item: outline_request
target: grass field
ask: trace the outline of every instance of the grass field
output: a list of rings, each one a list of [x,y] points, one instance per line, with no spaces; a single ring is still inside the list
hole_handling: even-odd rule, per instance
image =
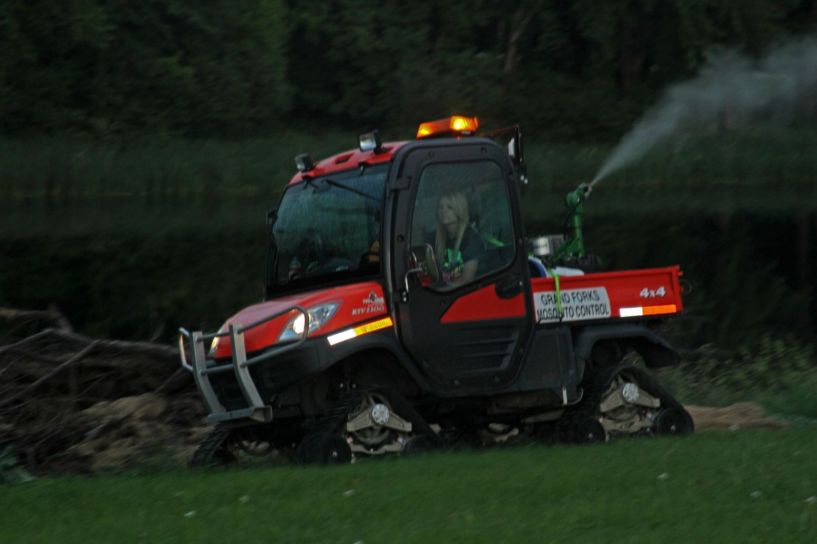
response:
[[[538,447],[434,454],[424,457],[361,463],[339,468],[272,467],[206,472],[148,470],[134,474],[50,478],[3,489],[0,495],[0,543],[81,542],[336,542],[340,543],[415,542],[674,542],[817,542],[817,471],[814,464],[817,434],[813,429],[781,432],[706,433],[682,439],[626,440],[606,445],[582,447]]]

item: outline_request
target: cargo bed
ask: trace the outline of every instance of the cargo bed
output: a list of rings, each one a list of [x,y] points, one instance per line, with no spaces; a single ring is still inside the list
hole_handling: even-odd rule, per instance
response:
[[[618,271],[532,279],[536,323],[548,323],[639,318],[677,314],[683,311],[682,289],[680,283],[681,271],[679,266],[672,267]]]

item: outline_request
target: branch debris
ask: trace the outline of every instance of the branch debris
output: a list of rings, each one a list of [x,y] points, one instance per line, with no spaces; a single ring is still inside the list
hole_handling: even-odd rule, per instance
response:
[[[202,407],[191,376],[179,368],[178,350],[174,347],[153,343],[95,339],[75,333],[61,313],[54,309],[46,311],[28,311],[0,307],[0,320],[12,325],[35,321],[48,324],[47,328],[17,341],[0,347],[0,446],[12,446],[21,464],[34,474],[58,472],[91,472],[171,459],[186,459],[207,431]]]

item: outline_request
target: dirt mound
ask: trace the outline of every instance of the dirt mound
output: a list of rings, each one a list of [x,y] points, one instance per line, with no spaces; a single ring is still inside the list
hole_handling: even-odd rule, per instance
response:
[[[48,329],[13,344],[0,346],[0,445],[12,444],[20,462],[32,473],[63,472],[90,472],[143,464],[154,459],[161,461],[187,459],[208,429],[204,419],[205,413],[190,374],[179,368],[178,353],[175,348],[158,344],[90,339],[65,330]]]
[[[152,392],[141,395],[121,398],[111,402],[102,401],[79,413],[75,422],[75,430],[83,435],[81,441],[64,451],[64,460],[75,466],[92,472],[143,463],[152,457],[185,462],[209,429],[202,421],[202,409],[197,398],[172,402]]]
[[[736,430],[742,428],[752,428],[779,429],[789,427],[789,423],[783,420],[768,416],[764,408],[755,402],[741,402],[724,407],[709,407],[690,405],[685,406],[693,418],[697,431],[716,430]]]

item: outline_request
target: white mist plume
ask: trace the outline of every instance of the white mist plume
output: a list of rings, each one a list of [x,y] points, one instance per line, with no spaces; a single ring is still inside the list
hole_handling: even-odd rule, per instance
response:
[[[702,130],[724,118],[730,125],[757,117],[767,117],[772,119],[789,118],[795,115],[799,104],[817,98],[817,39],[810,38],[775,48],[760,60],[749,59],[732,51],[719,54],[708,63],[696,78],[671,87],[655,106],[651,108],[622,140],[602,166],[590,185],[595,184],[607,175],[641,157],[650,149],[681,132]]]

